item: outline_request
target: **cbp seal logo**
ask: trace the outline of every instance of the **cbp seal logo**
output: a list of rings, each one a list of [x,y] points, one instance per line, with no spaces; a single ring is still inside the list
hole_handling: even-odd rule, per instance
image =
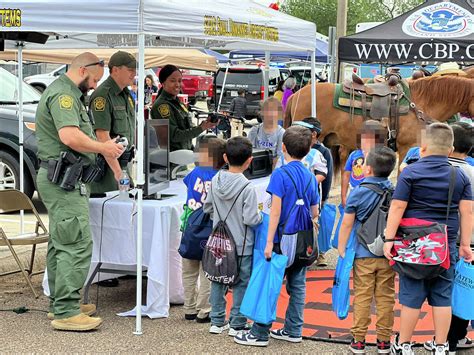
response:
[[[65,110],[71,110],[73,106],[73,98],[69,95],[62,95],[59,97],[59,101],[60,109]]]
[[[404,22],[402,26],[403,33],[415,37],[424,37],[429,38],[436,37],[441,38],[462,37],[470,35],[473,31],[474,20],[472,15],[469,11],[458,5],[450,2],[443,2],[422,8],[410,15]]]

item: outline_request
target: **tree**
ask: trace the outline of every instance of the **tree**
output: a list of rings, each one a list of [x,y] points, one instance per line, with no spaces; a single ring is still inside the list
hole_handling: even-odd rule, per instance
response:
[[[412,9],[425,1],[423,0],[349,0],[347,27],[348,34],[354,33],[357,23],[366,22],[384,22]],[[313,22],[317,25],[318,32],[327,35],[329,26],[336,26],[337,8],[337,0],[286,0],[282,7],[282,11],[296,17]]]

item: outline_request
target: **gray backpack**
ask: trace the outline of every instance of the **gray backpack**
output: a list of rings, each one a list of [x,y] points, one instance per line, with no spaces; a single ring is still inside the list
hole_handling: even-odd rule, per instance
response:
[[[386,227],[388,213],[390,205],[392,199],[393,189],[383,189],[377,184],[367,182],[363,182],[361,185],[375,192],[379,195],[379,200],[367,218],[362,224],[357,232],[357,236],[360,243],[373,254],[377,256],[384,256],[383,247],[384,245],[383,234]]]

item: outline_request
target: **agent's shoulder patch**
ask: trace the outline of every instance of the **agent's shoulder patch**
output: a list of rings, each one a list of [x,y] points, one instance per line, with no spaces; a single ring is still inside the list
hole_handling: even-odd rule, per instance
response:
[[[93,107],[95,111],[103,111],[105,110],[106,102],[105,98],[101,96],[97,96],[93,101]]]
[[[160,114],[163,118],[170,116],[170,108],[168,104],[161,104],[158,106],[158,110]]]
[[[73,104],[73,100],[72,96],[68,95],[61,95],[59,98],[59,105],[61,110],[72,110]]]

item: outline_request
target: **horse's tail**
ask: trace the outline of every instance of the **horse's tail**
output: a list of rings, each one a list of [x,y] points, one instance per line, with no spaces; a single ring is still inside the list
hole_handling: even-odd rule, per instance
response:
[[[338,176],[340,172],[342,167],[342,163],[341,156],[339,150],[340,146],[338,145],[334,145],[330,147],[331,153],[333,160],[333,170],[334,176]]]
[[[285,129],[291,126],[292,122],[291,112],[292,108],[292,100],[295,95],[294,94],[289,97],[287,102],[286,104],[286,108],[284,113],[284,117],[283,126]]]

